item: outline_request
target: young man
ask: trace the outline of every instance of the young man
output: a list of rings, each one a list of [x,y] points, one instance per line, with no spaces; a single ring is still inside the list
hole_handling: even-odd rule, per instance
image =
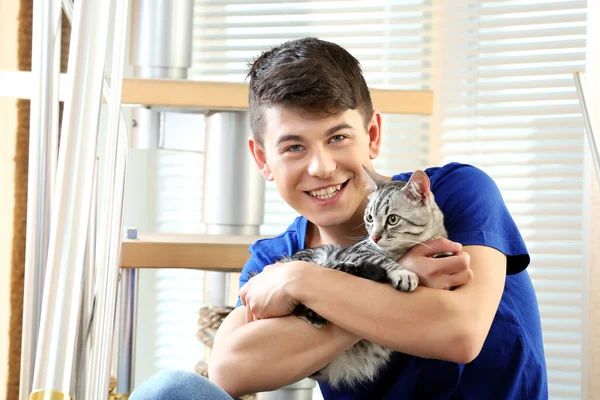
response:
[[[528,252],[494,182],[476,167],[455,163],[426,170],[436,200],[444,214],[450,240],[436,240],[414,248],[398,262],[419,274],[421,286],[411,293],[398,292],[391,287],[308,263],[275,264],[277,259],[301,249],[327,244],[351,245],[366,232],[362,224],[366,196],[362,165],[372,169],[371,160],[377,157],[381,146],[381,115],[373,107],[358,61],[338,45],[310,38],[289,42],[262,55],[250,69],[250,115],[253,135],[248,144],[263,178],[274,181],[282,198],[301,215],[285,232],[274,238],[259,241],[249,248],[252,255],[242,274],[239,306],[224,321],[216,337],[209,367],[210,380],[233,396],[279,388],[315,373],[362,337],[395,350],[394,356],[373,382],[335,389],[320,383],[324,399],[547,399],[546,370],[537,300],[526,269],[529,262]],[[179,391],[218,389],[193,376],[178,384],[171,372],[157,384],[167,388],[165,398]],[[290,314],[297,304],[305,304],[330,322],[321,330]],[[453,257],[434,259],[430,255],[448,251],[455,253]],[[407,181],[409,172],[386,178]],[[248,271],[263,272],[248,281]],[[440,290],[458,286],[455,290]]]

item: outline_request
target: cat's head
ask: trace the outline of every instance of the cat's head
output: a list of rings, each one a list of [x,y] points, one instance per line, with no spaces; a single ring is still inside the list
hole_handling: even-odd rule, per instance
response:
[[[365,211],[364,220],[371,242],[392,255],[401,255],[416,244],[435,238],[446,236],[443,217],[431,191],[429,178],[424,172],[419,170],[414,172],[408,182],[390,181],[383,179],[373,172],[364,167],[367,184],[367,190],[372,190]]]

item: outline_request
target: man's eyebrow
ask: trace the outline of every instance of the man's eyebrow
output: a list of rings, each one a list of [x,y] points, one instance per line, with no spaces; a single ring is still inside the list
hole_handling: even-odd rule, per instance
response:
[[[279,137],[276,142],[276,146],[278,146],[282,143],[289,141],[303,142],[304,140],[302,136],[290,134],[286,134]]]
[[[326,131],[325,131],[324,135],[325,137],[329,136],[338,131],[344,129],[349,129],[354,130],[354,128],[350,125],[349,124],[344,122],[330,128]]]

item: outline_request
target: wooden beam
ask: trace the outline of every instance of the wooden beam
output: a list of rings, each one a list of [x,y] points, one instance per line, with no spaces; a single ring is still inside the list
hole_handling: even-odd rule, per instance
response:
[[[240,272],[249,257],[248,247],[257,240],[263,238],[255,236],[210,235],[158,234],[142,234],[137,240],[124,239],[122,244],[121,263],[121,268],[178,268],[233,272]]]
[[[124,78],[123,85],[122,104],[138,104],[159,107],[169,107],[215,109],[243,110],[248,108],[248,85],[239,83],[209,82],[186,80]],[[413,114],[430,115],[433,109],[433,93],[429,91],[419,91],[370,89],[373,103],[375,108],[384,113]]]
[[[124,78],[123,83],[122,104],[154,106],[153,107],[226,110],[248,110],[248,85],[239,83],[209,82],[186,80],[156,79]],[[433,111],[433,91],[421,91],[374,89],[370,90],[374,107],[383,113],[431,115]],[[0,71],[0,97],[31,99],[32,83],[31,73],[27,71]],[[67,94],[67,83],[66,74],[62,73],[60,77],[59,92],[59,100],[64,101]]]
[[[137,104],[160,107],[200,108],[205,109],[224,109],[239,110],[248,109],[248,86],[244,84],[215,82],[207,82],[186,80],[125,78],[123,81],[122,104]]]

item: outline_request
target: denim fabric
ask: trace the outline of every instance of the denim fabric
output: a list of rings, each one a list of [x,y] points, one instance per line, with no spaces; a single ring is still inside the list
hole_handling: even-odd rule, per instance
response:
[[[234,399],[216,385],[202,376],[192,372],[179,370],[163,370],[154,375],[139,386],[130,396],[128,400],[229,400]]]

